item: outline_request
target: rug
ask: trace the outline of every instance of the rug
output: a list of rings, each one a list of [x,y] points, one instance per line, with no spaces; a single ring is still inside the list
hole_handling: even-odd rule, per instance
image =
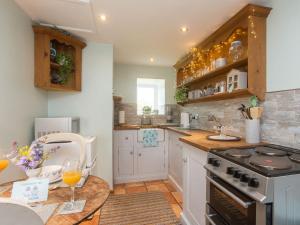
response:
[[[166,199],[163,193],[159,192],[146,192],[144,193],[140,193],[121,195],[111,195],[106,202],[101,211],[100,221],[100,225],[180,225],[179,221],[172,210],[170,204]]]

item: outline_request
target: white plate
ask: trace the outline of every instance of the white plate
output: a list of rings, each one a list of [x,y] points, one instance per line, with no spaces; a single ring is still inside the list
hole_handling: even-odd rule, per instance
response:
[[[50,166],[46,166],[42,167],[42,170],[39,176],[39,177],[44,178],[48,178],[50,183],[54,183],[60,181],[62,179],[61,176],[62,170],[62,166],[58,165],[48,165]]]
[[[222,141],[238,141],[241,139],[238,137],[233,136],[221,135],[211,135],[207,137],[209,140]]]

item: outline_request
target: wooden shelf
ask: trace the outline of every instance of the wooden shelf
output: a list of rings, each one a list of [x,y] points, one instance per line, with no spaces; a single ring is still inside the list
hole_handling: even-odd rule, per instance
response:
[[[81,91],[82,50],[86,45],[85,43],[76,37],[69,35],[67,35],[59,30],[54,29],[37,25],[34,25],[33,28],[35,36],[35,77],[34,82],[36,87],[41,88],[48,91]],[[72,59],[73,67],[68,75],[68,79],[63,84],[58,84],[52,81],[52,76],[53,72],[58,73],[59,68],[62,66],[53,61],[50,56],[51,51],[50,46],[51,46],[55,49],[57,53],[63,53],[70,56]]]
[[[181,103],[179,104],[182,105],[197,103],[211,101],[218,101],[228,99],[236,98],[240,97],[251,96],[251,94],[248,89],[240,89],[242,90],[237,90],[230,93],[229,92],[212,95],[203,97],[198,99],[188,100],[187,102]]]
[[[210,72],[202,76],[188,82],[184,84],[177,86],[178,87],[186,86],[187,87],[196,83],[204,81],[210,79],[219,75],[222,75],[226,73],[235,68],[238,68],[243,66],[247,66],[248,62],[248,58],[244,58],[244,59],[238,61],[227,65]]]
[[[191,53],[187,54],[176,63],[174,67],[177,71],[177,87],[186,86],[189,91],[198,90],[202,90],[210,86],[214,87],[218,82],[227,81],[227,73],[233,69],[241,69],[247,72],[247,89],[216,95],[204,97],[196,100],[188,101],[187,104],[192,103],[208,101],[214,101],[233,98],[245,95],[256,95],[259,99],[263,101],[265,97],[266,87],[266,24],[267,18],[272,8],[249,4],[242,9],[210,35],[200,43],[194,46],[200,50],[211,50],[216,45],[228,40],[228,39],[237,29],[241,29],[247,31],[247,35],[242,42],[244,46],[247,57],[241,60],[217,69],[184,84],[181,83],[186,77],[186,75],[193,76],[193,74],[185,74],[183,69],[194,59]],[[255,30],[255,35],[253,35],[253,29]],[[253,28],[253,24],[255,24],[255,28]]]

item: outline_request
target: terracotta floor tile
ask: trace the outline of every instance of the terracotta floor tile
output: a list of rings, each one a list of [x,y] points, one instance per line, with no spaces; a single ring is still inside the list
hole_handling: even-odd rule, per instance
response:
[[[178,204],[171,204],[172,209],[178,219],[179,217],[180,219],[180,215],[182,211]]]
[[[145,186],[145,183],[143,182],[132,182],[134,183],[129,183],[125,184],[125,186],[126,188],[131,187]]]
[[[165,185],[165,184],[162,183],[160,184],[147,185],[147,190],[150,191],[154,191],[165,192],[169,192],[169,191]]]
[[[165,182],[165,186],[168,188],[169,192],[176,192],[176,190],[173,185],[170,184],[172,183]]]
[[[133,193],[147,192],[147,191],[146,187],[142,186],[138,187],[130,187],[126,188],[126,191],[128,194]]]
[[[152,181],[146,181],[145,183],[147,186],[150,185],[163,184],[163,181],[161,180],[156,180]]]
[[[178,192],[174,192],[170,193],[172,194],[178,203],[182,203],[183,202],[182,199],[182,195]]]
[[[170,192],[164,192],[164,194],[166,198],[170,204],[177,204],[177,202],[173,196]]]
[[[126,194],[125,185],[124,184],[122,185],[115,185],[114,187],[113,194],[118,195],[122,194]]]

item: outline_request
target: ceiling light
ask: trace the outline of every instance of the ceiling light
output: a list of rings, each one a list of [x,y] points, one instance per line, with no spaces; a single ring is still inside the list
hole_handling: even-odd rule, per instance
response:
[[[104,14],[103,14],[99,16],[99,19],[102,21],[106,21],[107,19],[106,15]]]
[[[184,26],[180,28],[181,32],[186,33],[188,30],[189,29],[185,26]]]
[[[154,62],[154,58],[151,57],[150,60],[150,62]]]

